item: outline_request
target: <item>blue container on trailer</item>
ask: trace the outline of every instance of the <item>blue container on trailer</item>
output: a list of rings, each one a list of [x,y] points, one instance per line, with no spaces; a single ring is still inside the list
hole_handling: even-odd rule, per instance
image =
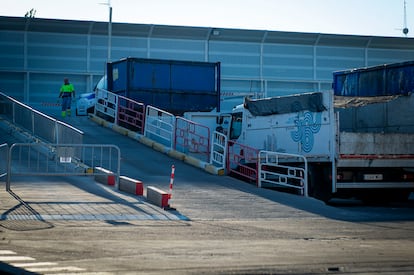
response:
[[[136,58],[131,57],[112,62],[107,64],[108,80],[108,90],[127,97],[136,101],[162,109],[172,113],[176,115],[180,115],[188,111],[211,111],[215,108],[220,112],[220,63],[169,60]]]
[[[389,64],[341,71],[337,71],[333,73],[333,89],[335,95],[348,96],[377,96],[400,95],[408,95],[414,91],[414,60],[405,62]]]

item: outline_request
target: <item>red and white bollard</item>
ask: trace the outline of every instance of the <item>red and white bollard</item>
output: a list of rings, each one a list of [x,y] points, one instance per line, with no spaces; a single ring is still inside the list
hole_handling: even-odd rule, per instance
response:
[[[171,172],[170,180],[169,191],[169,196],[168,194],[169,201],[169,205],[171,205],[170,201],[172,200],[172,193],[174,178],[175,171],[175,167],[173,164],[171,168],[172,169]]]

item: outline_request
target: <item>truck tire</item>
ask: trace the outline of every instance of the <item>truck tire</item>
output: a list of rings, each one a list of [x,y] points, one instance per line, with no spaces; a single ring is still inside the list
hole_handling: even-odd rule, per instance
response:
[[[331,186],[331,182],[329,178],[331,171],[330,165],[317,164],[309,166],[309,177],[308,175],[309,183],[308,182],[309,190],[309,195],[328,204],[332,197]]]
[[[384,205],[388,204],[392,202],[407,202],[410,196],[411,192],[408,190],[369,190],[365,192],[364,191],[362,198],[361,198],[364,204],[371,205]]]

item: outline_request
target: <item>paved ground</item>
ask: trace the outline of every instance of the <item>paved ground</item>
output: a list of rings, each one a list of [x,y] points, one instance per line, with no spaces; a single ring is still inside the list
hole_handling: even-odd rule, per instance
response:
[[[395,274],[414,274],[414,202],[381,206],[365,206],[356,201],[338,201],[334,206],[328,206],[316,200],[259,188],[233,178],[210,175],[199,169],[170,158],[143,145],[94,124],[84,117],[71,117],[72,122],[85,130],[85,143],[110,141],[121,148],[122,160],[122,173],[143,180],[144,184],[168,188],[171,163],[176,166],[175,182],[172,204],[177,211],[165,211],[147,203],[143,197],[132,196],[95,182],[88,177],[16,178],[12,183],[12,193],[0,189],[0,263],[0,269],[15,272],[24,270],[44,274]]]

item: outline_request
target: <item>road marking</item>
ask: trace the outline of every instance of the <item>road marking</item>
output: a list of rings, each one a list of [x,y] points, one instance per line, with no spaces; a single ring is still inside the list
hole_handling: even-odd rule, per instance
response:
[[[52,262],[33,262],[37,259],[31,257],[25,256],[17,256],[16,252],[9,250],[0,250],[0,261],[8,264],[17,268],[21,268],[25,270],[30,272],[41,273],[51,273],[56,274],[56,272],[65,272],[65,274],[69,274],[66,272],[76,272],[76,273],[85,271],[86,269],[74,266],[58,266],[58,263]]]
[[[32,263],[18,263],[14,264],[14,266],[22,268],[32,267],[45,266],[57,265],[57,263],[53,262],[36,262]]]
[[[12,251],[8,250],[0,250],[0,255],[15,255],[16,253]]]
[[[0,261],[5,262],[23,261],[34,261],[35,259],[31,257],[23,256],[0,256]]]
[[[35,268],[27,268],[26,270],[33,272],[39,272],[43,273],[50,272],[63,272],[61,271],[68,272],[73,272],[86,271],[84,270],[86,269],[73,266],[65,266],[59,267],[49,267],[41,268],[43,267]]]

